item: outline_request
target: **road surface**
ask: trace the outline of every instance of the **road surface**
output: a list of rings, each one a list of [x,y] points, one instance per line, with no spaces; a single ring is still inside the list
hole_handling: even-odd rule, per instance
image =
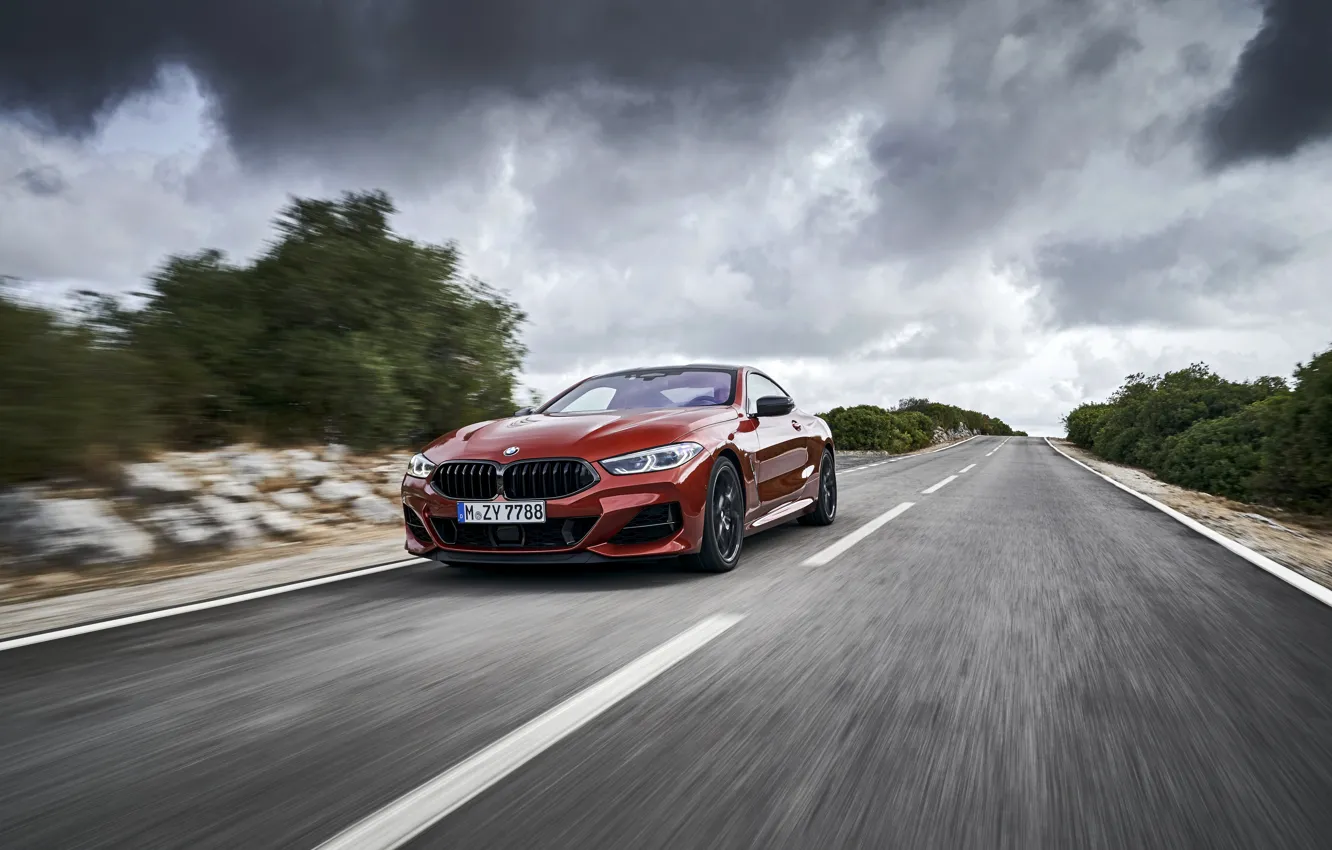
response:
[[[946,451],[841,474],[841,516],[829,529],[788,526],[748,540],[740,569],[723,577],[679,573],[661,565],[585,571],[478,573],[423,566],[0,653],[0,848],[289,848],[369,845],[350,830],[367,824],[375,842],[418,848],[1227,848],[1332,846],[1332,611],[1061,457],[1038,439],[980,438]],[[646,669],[664,644],[674,663],[607,702],[604,689]],[[576,696],[565,733],[537,717]],[[881,523],[849,547],[839,544],[876,517]],[[529,751],[500,771],[507,745]]]

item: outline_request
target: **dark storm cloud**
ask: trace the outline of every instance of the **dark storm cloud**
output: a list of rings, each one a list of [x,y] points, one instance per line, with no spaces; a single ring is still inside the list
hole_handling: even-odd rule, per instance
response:
[[[1101,325],[1122,326],[1146,322],[1189,324],[1198,319],[1203,302],[1248,290],[1256,276],[1289,261],[1297,251],[1291,237],[1246,221],[1221,218],[1189,218],[1152,233],[1111,241],[1079,239],[1051,239],[1037,249],[1035,270],[1045,280],[1041,290],[1057,327]]]
[[[1124,56],[1142,50],[1142,45],[1131,29],[1124,27],[1110,27],[1088,34],[1071,55],[1069,61],[1069,71],[1073,77],[1097,79],[1109,72]]]
[[[182,65],[192,70],[215,97],[221,121],[242,152],[259,152],[327,134],[369,135],[418,110],[448,111],[496,94],[530,99],[592,81],[646,96],[597,105],[618,122],[660,121],[660,107],[652,98],[681,91],[719,96],[727,109],[763,100],[790,76],[793,65],[838,40],[868,42],[891,14],[932,0],[727,0],[673,0],[630,4],[619,0],[281,0],[144,0],[128,5],[102,0],[37,0],[0,3],[0,109],[62,134],[91,133],[99,115],[129,97],[151,88],[163,66]]]
[[[1232,83],[1210,110],[1205,138],[1205,154],[1210,167],[1222,168],[1248,160],[1285,158],[1314,142],[1332,137],[1332,3],[1327,0],[1265,0],[1262,28],[1243,50]]]

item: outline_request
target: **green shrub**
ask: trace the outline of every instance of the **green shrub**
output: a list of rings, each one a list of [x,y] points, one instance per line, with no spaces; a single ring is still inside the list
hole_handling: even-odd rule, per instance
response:
[[[1300,364],[1295,373],[1296,385],[1288,400],[1275,415],[1275,424],[1266,446],[1264,470],[1254,485],[1262,494],[1273,502],[1301,510],[1332,513],[1332,348],[1313,358],[1308,364]]]
[[[902,453],[927,447],[932,444],[936,428],[942,427],[938,419],[921,409],[909,407],[892,411],[873,405],[858,405],[850,407],[839,407],[821,415],[833,431],[835,443],[840,449]],[[953,423],[947,428],[954,428],[963,422],[959,419],[949,419],[958,408],[923,401],[927,409]],[[984,421],[991,425],[1000,421],[984,416]]]
[[[1069,440],[1080,447],[1091,448],[1102,421],[1112,408],[1110,404],[1085,403],[1076,408],[1064,417],[1063,421]]]
[[[1069,439],[1105,459],[1146,468],[1171,483],[1244,501],[1257,500],[1311,512],[1332,513],[1332,353],[1329,349],[1296,370],[1293,390],[1283,378],[1266,377],[1247,382],[1228,381],[1201,364],[1160,376],[1131,375],[1106,403],[1081,404],[1063,419]]]
[[[147,370],[131,353],[102,345],[94,332],[87,328],[62,324],[48,311],[0,297],[0,483],[9,484],[68,475],[99,481],[111,472],[111,462],[136,456],[157,435],[141,387]]]
[[[1274,423],[1289,400],[1287,396],[1275,396],[1248,406],[1234,415],[1200,421],[1182,433],[1167,438],[1161,452],[1157,472],[1162,481],[1242,501],[1253,500],[1255,476],[1262,470],[1265,445]]]

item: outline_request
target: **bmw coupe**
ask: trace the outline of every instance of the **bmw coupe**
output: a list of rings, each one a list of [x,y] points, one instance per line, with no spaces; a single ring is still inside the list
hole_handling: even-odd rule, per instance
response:
[[[831,525],[838,509],[833,436],[824,420],[800,410],[786,391],[761,370],[744,366],[695,364],[619,371],[582,380],[539,407],[519,409],[512,417],[472,424],[439,437],[411,458],[401,486],[407,551],[449,564],[526,563],[568,564],[617,559],[677,557],[694,570],[726,572],[737,566],[746,537],[794,519],[805,525]]]

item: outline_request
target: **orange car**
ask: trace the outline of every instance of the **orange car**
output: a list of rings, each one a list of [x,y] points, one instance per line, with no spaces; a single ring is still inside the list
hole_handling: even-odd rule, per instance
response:
[[[619,371],[582,380],[536,409],[524,408],[508,418],[472,424],[439,437],[411,459],[402,484],[407,551],[451,564],[521,563],[562,564],[603,560],[680,557],[693,569],[727,572],[738,564],[745,537],[795,518],[806,525],[828,525],[836,518],[837,494],[833,439],[826,422],[799,409],[788,393],[766,374],[752,367],[695,364]]]

